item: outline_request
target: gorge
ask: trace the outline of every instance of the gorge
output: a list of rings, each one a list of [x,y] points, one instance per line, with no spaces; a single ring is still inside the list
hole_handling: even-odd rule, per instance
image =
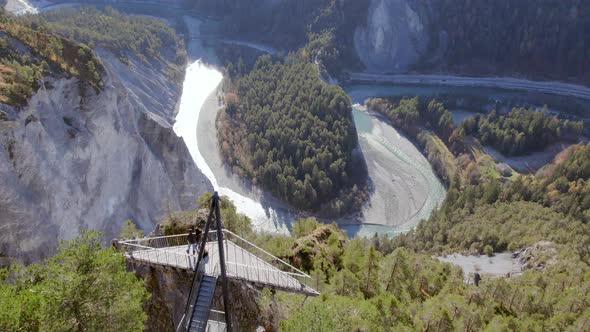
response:
[[[369,201],[358,214],[344,217],[338,220],[341,227],[348,230],[351,236],[355,234],[370,235],[377,233],[393,234],[410,229],[420,220],[428,217],[430,211],[443,201],[445,190],[420,152],[413,144],[381,120],[355,106],[352,111],[359,136],[360,150],[368,165],[371,193]],[[212,24],[207,20],[184,17],[189,33],[189,64],[185,76],[184,89],[174,127],[177,135],[182,136],[196,165],[208,180],[196,178],[195,182],[202,185],[210,181],[215,188],[235,202],[240,212],[249,216],[258,230],[287,233],[293,221],[301,214],[275,198],[232,174],[222,162],[216,140],[215,119],[219,107],[217,95],[221,76],[220,65],[212,49],[203,45],[199,37],[202,24]],[[362,104],[366,98],[387,95],[422,94],[428,96],[443,92],[464,91],[489,96],[491,90],[483,88],[424,87],[419,89],[413,85],[403,85],[392,86],[387,83],[383,85],[358,85],[344,86],[354,103]],[[255,48],[265,52],[275,52],[274,47],[232,37],[228,38],[219,37],[219,41],[232,43],[245,48]],[[127,70],[107,53],[103,52],[104,59],[120,72]],[[500,98],[511,98],[512,93],[499,89],[492,92]],[[152,215],[151,222],[137,219],[141,227],[148,230],[156,215]],[[141,98],[134,98],[137,102],[151,94],[141,92],[141,87],[133,93],[141,93]],[[164,115],[155,115],[159,122],[165,121],[161,117],[172,117],[170,113]],[[137,71],[131,75],[148,76]],[[128,86],[132,81],[128,79],[124,84]],[[57,6],[72,5],[74,3],[65,3]],[[446,85],[444,80],[436,83]],[[156,72],[149,76],[158,77]],[[128,72],[122,77],[130,77]],[[51,9],[51,5],[42,9]],[[390,174],[405,174],[394,176]]]
[[[587,331],[590,327],[590,175],[588,54],[589,0],[496,2],[485,5],[467,0],[174,0],[122,1],[0,0],[0,5],[20,15],[15,17],[0,9],[0,257],[0,330],[174,331],[187,314],[219,323],[222,315],[240,331],[397,331],[401,330],[480,331]],[[196,227],[208,234],[199,257],[186,250],[187,232]],[[301,204],[302,194],[330,207],[346,205],[346,213],[323,215],[319,204]],[[346,196],[328,191],[337,180],[337,189],[349,190],[365,201],[360,207]],[[227,279],[218,267],[229,270],[229,299],[220,293]],[[199,273],[192,274],[197,258],[208,280],[205,289]],[[213,217],[224,224],[214,231],[203,225]],[[273,288],[296,277],[305,281],[286,288]],[[355,156],[366,169],[344,167]]]

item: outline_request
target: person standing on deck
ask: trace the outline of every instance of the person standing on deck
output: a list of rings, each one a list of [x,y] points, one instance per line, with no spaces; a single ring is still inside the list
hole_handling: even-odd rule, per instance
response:
[[[199,243],[201,241],[202,235],[202,230],[197,227],[195,231],[195,234],[197,243]]]
[[[193,231],[193,229],[191,228],[187,237],[188,247],[186,251],[188,255],[189,254],[192,247],[193,256],[196,252],[197,237]]]

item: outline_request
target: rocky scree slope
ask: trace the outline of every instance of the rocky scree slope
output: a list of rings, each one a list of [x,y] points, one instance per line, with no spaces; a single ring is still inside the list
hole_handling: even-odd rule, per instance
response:
[[[194,208],[196,199],[202,192],[211,190],[211,185],[195,166],[184,143],[172,130],[172,120],[177,110],[181,89],[181,83],[167,82],[161,70],[166,67],[164,58],[145,63],[132,58],[129,65],[123,65],[107,51],[98,50],[105,69],[103,76],[104,88],[100,90],[85,88],[87,84],[75,76],[44,77],[42,86],[33,95],[26,106],[18,107],[0,104],[0,207],[0,257],[8,257],[27,262],[49,255],[61,239],[73,238],[83,226],[103,232],[106,242],[117,235],[124,220],[130,218],[146,231],[152,228],[152,220],[169,211]]]
[[[354,35],[354,47],[361,61],[369,72],[398,72],[405,71],[423,55],[429,44],[430,38],[428,29],[427,12],[427,7],[418,3],[405,0],[372,0],[368,10],[366,24],[357,26]]]

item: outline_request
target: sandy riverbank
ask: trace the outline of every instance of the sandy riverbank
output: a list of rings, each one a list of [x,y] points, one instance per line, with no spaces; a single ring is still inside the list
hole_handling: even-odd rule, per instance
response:
[[[355,109],[354,113],[361,146],[368,167],[372,192],[369,203],[363,208],[363,222],[389,225],[405,230],[409,229],[422,219],[428,218],[433,208],[442,202],[446,191],[434,173],[429,163],[419,150],[406,138],[395,129],[382,120],[364,112]]]

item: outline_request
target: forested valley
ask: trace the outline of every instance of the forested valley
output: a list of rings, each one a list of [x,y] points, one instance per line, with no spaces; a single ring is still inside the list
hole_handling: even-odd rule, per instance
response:
[[[422,223],[414,232],[392,239],[382,236],[348,239],[336,224],[323,224],[312,218],[303,218],[294,223],[291,235],[274,235],[254,232],[250,219],[236,212],[236,207],[226,198],[222,198],[221,214],[227,229],[251,240],[259,246],[311,274],[313,287],[321,291],[321,296],[303,301],[303,295],[262,291],[257,296],[261,314],[248,320],[282,331],[354,331],[386,331],[435,329],[439,331],[518,330],[561,330],[584,331],[589,327],[590,230],[587,224],[537,203],[523,201],[513,196],[511,201],[493,202],[478,198],[478,206],[471,210],[457,204],[459,196],[454,193],[437,215]],[[79,238],[61,245],[56,256],[40,264],[24,268],[16,266],[0,271],[0,300],[4,309],[0,315],[0,326],[7,331],[76,327],[80,320],[97,327],[137,330],[147,318],[140,308],[152,305],[140,281],[125,270],[122,256],[111,249],[100,249],[96,233],[86,232]],[[479,251],[486,246],[494,245],[493,251],[514,250],[532,246],[524,272],[519,276],[493,278],[485,276],[479,287],[465,282],[461,269],[430,256],[441,252]],[[170,214],[161,221],[163,235],[185,233],[196,218],[200,225],[206,217],[210,193],[199,198],[200,207],[196,210]],[[113,318],[111,314],[96,312],[93,306],[104,307],[105,300],[121,309],[116,320],[102,321],[103,314]],[[143,236],[129,221],[123,228],[121,237]],[[115,295],[124,287],[132,296],[124,299]],[[64,299],[74,299],[65,310],[58,305]],[[85,293],[71,293],[81,285],[86,285]],[[579,155],[572,160],[589,158]],[[103,289],[107,276],[109,286]]]
[[[336,238],[325,240],[326,249],[317,244],[319,238],[327,238],[320,230],[310,233],[291,248],[303,248],[304,257],[311,252],[314,257],[301,266],[311,271],[317,286],[324,292],[320,299],[314,300],[281,324],[286,331],[307,330],[318,324],[328,329],[387,331],[433,328],[440,331],[463,330],[587,330],[590,326],[590,230],[588,213],[590,206],[590,145],[577,144],[562,152],[553,162],[532,175],[514,175],[505,181],[486,170],[490,166],[479,153],[466,150],[455,152],[457,156],[449,160],[455,172],[445,202],[429,219],[421,222],[415,230],[390,240],[376,236],[372,239],[344,241],[341,251],[335,250]],[[485,277],[479,288],[465,283],[460,272],[455,268],[440,262],[430,256],[452,253],[491,255],[497,252],[518,251],[527,248],[524,274],[504,277]],[[400,100],[398,115],[412,117],[417,99]],[[430,132],[430,136],[441,142],[449,142]],[[429,105],[432,110],[436,102],[430,101]],[[342,253],[340,259],[334,257],[335,253]],[[434,133],[441,130],[433,126]]]
[[[543,150],[552,144],[561,143],[577,144],[584,129],[584,122],[560,118],[556,115],[550,115],[546,108],[539,110],[533,108],[515,107],[506,113],[501,113],[493,109],[485,114],[479,113],[469,116],[455,127],[451,112],[447,110],[445,104],[435,98],[431,99],[416,97],[387,98],[370,98],[365,102],[369,109],[383,115],[397,128],[401,129],[421,145],[425,154],[441,178],[450,186],[453,177],[460,173],[472,183],[477,182],[483,172],[477,164],[482,164],[481,159],[486,159],[487,167],[490,163],[489,158],[482,150],[483,145],[494,147],[506,155],[524,155]]]
[[[590,331],[590,144],[578,143],[585,125],[524,106],[483,112],[455,125],[446,100],[412,96],[371,98],[364,103],[418,145],[448,189],[445,201],[413,230],[397,236],[350,237],[334,223],[321,222],[312,217],[294,220],[290,234],[272,234],[255,231],[251,221],[226,196],[220,201],[224,227],[311,275],[312,287],[322,293],[315,299],[276,291],[248,289],[260,315],[250,319],[271,331]],[[351,112],[351,101],[342,88],[323,82],[319,75],[362,68],[352,46],[355,25],[366,19],[368,0],[283,1],[276,13],[259,12],[251,2],[228,0],[210,6],[242,13],[220,20],[222,33],[256,37],[262,29],[272,29],[262,40],[298,52],[247,58],[227,46],[220,58],[226,69],[216,126],[221,155],[233,173],[243,177],[304,212],[311,212],[328,220],[358,211],[371,194]],[[426,55],[414,70],[449,70],[460,73],[517,73],[538,78],[590,83],[589,2],[585,0],[551,1],[497,1],[492,4],[465,0],[442,0],[428,7],[433,19],[425,28],[438,32],[444,28],[449,37],[445,52],[435,62]],[[79,237],[61,243],[55,256],[27,267],[17,264],[0,269],[0,329],[4,331],[87,330],[139,331],[145,328],[147,307],[154,306],[145,287],[153,287],[128,271],[123,254],[105,247],[100,234],[82,229]],[[41,85],[43,76],[76,76],[98,91],[104,86],[102,66],[91,49],[103,48],[115,53],[124,64],[133,56],[146,63],[170,54],[180,69],[186,60],[182,41],[171,27],[153,18],[125,16],[113,9],[61,9],[36,16],[8,17],[0,7],[0,103],[22,107]],[[524,253],[522,273],[494,277],[484,274],[479,287],[470,283],[459,267],[440,261],[437,256],[456,253],[491,256],[507,251]],[[550,163],[530,174],[520,174],[506,165],[502,168],[483,148],[488,145],[508,156],[522,156],[560,142],[571,144]],[[163,235],[184,234],[195,222],[202,227],[211,193],[197,199],[198,209],[168,213],[157,221]],[[124,225],[119,238],[139,238],[145,236],[130,219]],[[439,47],[434,37],[431,52]]]
[[[466,119],[458,128],[453,125],[451,115],[440,101],[416,98],[374,98],[366,102],[369,109],[384,115],[393,124],[418,142],[437,171],[449,184],[447,197],[441,207],[409,233],[397,236],[390,242],[378,237],[364,241],[365,253],[355,261],[363,261],[365,265],[357,269],[356,279],[343,277],[336,272],[323,278],[324,286],[334,292],[317,303],[284,323],[291,330],[309,327],[303,318],[312,311],[325,313],[324,320],[332,328],[361,326],[376,331],[403,330],[408,328],[469,331],[484,330],[586,330],[589,326],[590,300],[588,296],[590,269],[590,229],[588,212],[590,208],[590,145],[574,144],[556,156],[555,160],[533,174],[504,176],[496,171],[494,160],[481,151],[480,143],[469,138],[472,134],[481,140],[482,130],[465,128],[485,121],[490,128],[512,134],[506,140],[525,135],[532,142],[512,154],[533,151],[557,139],[576,139],[582,130],[582,123],[558,119],[543,112],[517,108],[503,116],[495,112]],[[528,247],[524,274],[518,276],[491,278],[478,287],[466,285],[451,267],[434,260],[422,260],[418,257],[455,253],[491,255],[497,252],[518,251]],[[411,256],[407,281],[398,279],[392,283],[388,277],[403,276],[404,266],[401,257]],[[342,318],[351,315],[352,308],[366,308],[356,321]],[[397,286],[410,291],[414,286],[418,297],[392,292]],[[440,280],[419,275],[425,267],[444,270],[427,274]],[[374,283],[368,282],[370,266],[378,272]],[[360,291],[357,295],[341,294],[351,287]],[[378,291],[368,292],[369,285],[376,285]],[[343,258],[344,271],[347,260]],[[408,303],[401,299],[413,299]]]
[[[366,197],[366,171],[361,156],[354,152],[358,145],[356,132],[352,118],[350,100],[340,87],[328,85],[320,80],[316,67],[300,56],[293,53],[282,62],[273,59],[269,55],[261,56],[250,72],[226,82],[228,91],[225,96],[226,108],[218,117],[218,133],[222,155],[237,174],[248,177],[278,197],[301,209],[318,212],[328,216],[337,216],[358,209]]]
[[[590,83],[590,44],[587,36],[583,32],[589,30],[590,1],[586,0],[544,1],[531,0],[517,1],[503,0],[490,3],[465,0],[446,0],[442,1],[420,0],[405,3],[419,14],[420,21],[429,32],[428,49],[411,69],[422,72],[451,72],[475,75],[503,75],[510,76],[517,73],[530,78],[544,80],[562,80],[583,83]],[[312,39],[323,48],[317,54],[331,73],[335,74],[343,70],[362,70],[363,66],[355,52],[353,39],[356,26],[366,26],[371,2],[366,0],[320,0],[284,0],[270,11],[265,11],[257,0],[231,0],[225,1],[199,0],[193,6],[219,16],[226,15],[222,29],[225,35],[240,35],[247,39],[254,39],[286,49],[295,49],[303,47]]]
[[[392,244],[379,237],[364,240],[359,238],[342,242],[333,234],[323,243],[317,240],[325,230],[317,229],[296,242],[295,248],[304,248],[306,252],[312,252],[312,261],[317,262],[311,271],[315,286],[322,290],[322,296],[307,302],[301,311],[292,307],[289,318],[280,323],[283,331],[308,331],[320,326],[325,330],[356,330],[379,331],[420,330],[453,331],[504,330],[566,330],[579,331],[588,329],[589,280],[588,253],[584,246],[590,239],[587,225],[573,224],[564,229],[567,218],[559,214],[543,215],[544,227],[548,233],[559,233],[552,237],[544,238],[535,228],[540,222],[526,225],[515,235],[525,237],[515,241],[522,246],[529,245],[539,239],[555,239],[557,249],[539,250],[530,256],[531,266],[521,276],[490,278],[486,277],[479,287],[466,283],[460,269],[429,256],[429,251],[416,252],[411,240],[405,243],[399,239]],[[522,224],[547,212],[542,210],[531,210],[527,203],[515,203],[512,209],[521,214],[508,214],[512,218],[523,218]],[[506,230],[501,228],[497,236],[504,237]],[[489,217],[490,214],[477,214],[473,217]],[[506,207],[499,205],[496,210],[504,212]],[[495,227],[483,234],[494,234]],[[465,242],[477,242],[472,238],[466,238]]]
[[[482,144],[490,144],[507,153],[519,154],[541,149],[555,140],[576,141],[582,130],[582,123],[566,120],[530,109],[518,108],[500,116],[496,111],[468,118],[458,126],[453,125],[452,116],[443,103],[433,99],[415,98],[377,98],[366,101],[368,108],[383,115],[395,126],[417,141],[433,166],[449,186],[447,199],[429,220],[422,221],[415,230],[392,239],[375,235],[372,239],[355,238],[348,241],[336,225],[323,225],[312,219],[301,219],[294,225],[292,237],[262,237],[260,245],[311,273],[315,287],[322,291],[322,296],[305,304],[302,310],[295,309],[295,300],[286,294],[281,301],[286,319],[279,322],[281,330],[292,331],[310,330],[319,326],[326,330],[353,330],[392,331],[408,329],[463,330],[584,330],[589,327],[590,303],[590,228],[588,224],[590,145],[573,145],[556,157],[555,161],[534,174],[506,176],[497,172],[494,160],[481,151]],[[522,275],[503,277],[486,277],[479,287],[466,283],[460,270],[429,256],[458,252],[481,255],[507,251],[518,251],[527,248],[527,262]],[[483,133],[506,139],[500,143],[484,139]],[[477,126],[486,126],[490,130],[472,129]],[[518,138],[527,140],[514,147]],[[502,144],[513,149],[506,152]]]

